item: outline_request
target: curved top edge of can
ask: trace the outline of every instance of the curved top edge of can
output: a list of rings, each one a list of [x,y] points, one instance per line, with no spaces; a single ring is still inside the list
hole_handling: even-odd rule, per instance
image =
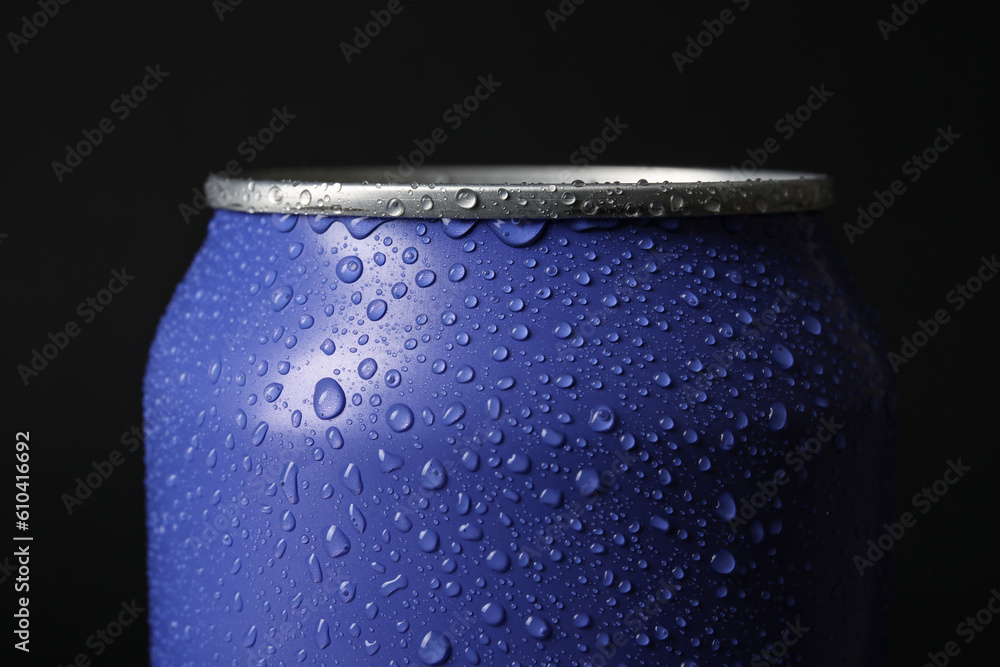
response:
[[[738,170],[668,167],[604,166],[444,166],[412,168],[399,164],[395,167],[303,168],[264,170],[237,177],[212,173],[204,184],[208,201],[213,208],[258,213],[270,213],[419,218],[499,219],[658,218],[803,212],[826,208],[832,204],[832,180],[823,174],[758,170],[750,179]]]

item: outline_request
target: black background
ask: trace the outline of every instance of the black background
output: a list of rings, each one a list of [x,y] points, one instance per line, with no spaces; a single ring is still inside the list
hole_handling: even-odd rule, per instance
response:
[[[998,251],[994,186],[997,48],[992,18],[973,5],[928,1],[885,39],[877,23],[893,13],[892,3],[779,3],[752,0],[744,12],[731,2],[633,4],[588,0],[552,28],[546,10],[558,11],[559,0],[527,4],[411,2],[348,64],[339,45],[387,4],[382,1],[291,5],[246,0],[220,17],[212,2],[139,4],[77,1],[64,6],[15,53],[8,35],[0,49],[4,69],[5,171],[0,247],[3,281],[5,478],[12,478],[14,433],[31,431],[31,654],[15,664],[69,664],[82,652],[99,664],[145,664],[145,615],[97,658],[86,638],[113,620],[123,601],[145,606],[143,463],[138,449],[70,516],[60,497],[117,448],[122,434],[141,423],[141,377],[158,319],[205,234],[208,210],[185,222],[178,206],[191,203],[206,174],[236,158],[242,166],[394,164],[439,126],[448,133],[429,163],[568,163],[573,152],[599,135],[607,117],[628,125],[595,164],[739,165],[770,136],[781,145],[766,167],[829,172],[835,179],[834,233],[867,300],[881,311],[893,350],[940,307],[953,317],[901,371],[899,512],[910,509],[910,496],[940,477],[951,458],[973,468],[898,544],[894,619],[894,665],[921,665],[955,635],[956,623],[983,607],[1000,580],[997,546],[996,314],[1000,281],[989,282],[963,309],[954,313],[945,295]],[[81,323],[82,332],[26,387],[15,369],[71,319]],[[906,183],[906,192],[852,245],[840,227],[898,178]],[[90,324],[82,324],[76,305],[106,286],[113,270],[124,268],[136,278]],[[478,76],[490,75],[502,85],[454,132],[442,120],[442,113],[474,91]],[[51,167],[106,116],[116,128],[60,182]],[[834,95],[789,139],[777,134],[774,124],[822,84]],[[110,104],[157,65],[169,74],[124,121],[114,117]],[[941,127],[961,136],[916,183],[901,171],[904,162],[931,145]],[[735,20],[680,73],[672,57],[728,7]],[[285,108],[296,117],[249,165],[237,146],[266,125],[275,109]],[[951,661],[957,665],[991,664],[1000,640],[998,619]],[[18,33],[38,4],[19,0],[4,5],[0,28]],[[11,610],[14,574],[4,567],[0,580]],[[11,642],[11,617],[5,614],[3,637]]]

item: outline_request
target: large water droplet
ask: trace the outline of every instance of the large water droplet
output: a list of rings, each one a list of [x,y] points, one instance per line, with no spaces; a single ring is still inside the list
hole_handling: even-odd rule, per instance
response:
[[[381,299],[376,299],[369,303],[367,310],[367,315],[370,321],[379,321],[386,314],[387,308],[387,302]]]
[[[364,534],[367,524],[366,518],[360,509],[353,502],[349,507],[349,515],[353,525],[359,534]]]
[[[725,549],[720,549],[712,558],[710,564],[712,569],[716,572],[723,574],[727,574],[733,571],[735,567],[735,560],[731,552]]]
[[[264,394],[263,394],[266,401],[273,402],[280,396],[283,389],[283,385],[279,383],[271,383],[265,387]]]
[[[327,377],[318,381],[315,387],[314,396],[314,408],[317,415],[320,419],[331,419],[339,415],[346,406],[346,396],[340,384],[332,378]]]
[[[369,380],[374,376],[378,368],[377,362],[372,358],[366,358],[359,363],[358,371],[359,376],[364,380]]]
[[[440,539],[438,533],[432,529],[425,529],[418,534],[418,544],[421,550],[428,553],[432,553],[438,549],[440,543]]]
[[[360,495],[364,488],[360,469],[355,463],[351,463],[346,466],[342,476],[342,482],[345,487],[355,495]]]
[[[336,558],[343,556],[349,552],[351,548],[351,544],[349,539],[346,534],[337,526],[331,525],[327,530],[324,537],[325,546],[328,553],[331,557]]]
[[[337,263],[335,271],[339,279],[346,283],[354,283],[360,278],[363,272],[363,262],[356,256],[349,256],[342,259]]]
[[[387,423],[392,430],[398,433],[404,432],[412,428],[414,421],[414,415],[411,409],[405,404],[397,403],[389,406],[387,416]]]
[[[415,277],[415,282],[418,287],[425,288],[434,283],[436,279],[436,275],[434,271],[427,269],[425,269],[418,272]]]
[[[386,212],[389,216],[394,217],[401,216],[404,212],[404,206],[398,198],[390,198],[386,205]]]
[[[464,209],[471,209],[475,207],[478,202],[478,198],[475,192],[467,188],[462,188],[456,193],[455,200],[458,206]]]
[[[609,407],[605,405],[596,405],[591,410],[588,420],[588,424],[590,428],[597,432],[608,432],[615,426],[616,416],[613,410]]]
[[[525,623],[525,627],[529,634],[534,637],[540,639],[547,639],[551,637],[552,633],[551,625],[544,619],[539,616],[532,615],[528,617]]]
[[[448,476],[445,466],[436,458],[429,459],[422,469],[420,482],[422,487],[429,490],[438,490],[442,488],[447,484]]]
[[[771,354],[774,359],[782,369],[788,369],[794,364],[794,357],[788,348],[780,344],[775,344],[771,350]]]
[[[418,652],[418,656],[423,663],[434,666],[443,664],[450,658],[452,648],[450,640],[442,633],[435,631],[429,631],[422,639]]]
[[[776,402],[770,406],[768,418],[768,425],[770,430],[775,431],[781,430],[785,426],[787,419],[787,411],[784,405],[780,402]]]
[[[484,622],[492,626],[500,626],[506,621],[506,612],[504,607],[500,603],[490,602],[481,607],[481,616]]]

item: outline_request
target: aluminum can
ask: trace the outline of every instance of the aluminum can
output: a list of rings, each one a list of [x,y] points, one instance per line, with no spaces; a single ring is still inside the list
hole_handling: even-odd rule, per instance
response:
[[[153,665],[647,665],[714,666],[887,664],[890,564],[868,558],[869,541],[893,521],[894,394],[875,315],[861,303],[827,232],[831,181],[822,175],[762,172],[757,180],[733,182],[726,171],[669,168],[443,167],[418,170],[407,183],[378,168],[276,171],[249,178],[211,177],[205,187],[216,211],[202,246],[158,325],[144,384],[151,650]]]

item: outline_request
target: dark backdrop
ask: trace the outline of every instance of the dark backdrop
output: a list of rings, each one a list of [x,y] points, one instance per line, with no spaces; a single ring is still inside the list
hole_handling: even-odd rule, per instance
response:
[[[205,234],[207,218],[196,195],[207,172],[236,166],[395,164],[440,126],[447,134],[427,162],[567,163],[611,121],[621,132],[593,161],[597,164],[668,164],[728,167],[753,159],[772,168],[826,171],[837,180],[832,228],[867,299],[882,312],[894,350],[940,307],[953,316],[901,371],[900,512],[910,507],[910,496],[940,477],[950,458],[973,468],[894,548],[898,567],[894,633],[897,665],[918,665],[956,636],[956,623],[981,609],[1000,582],[997,551],[996,314],[1000,280],[989,282],[958,312],[945,296],[998,251],[994,190],[997,40],[985,9],[945,2],[777,3],[757,0],[632,4],[596,0],[447,4],[401,0],[403,9],[364,47],[346,54],[340,45],[388,4],[382,0],[309,6],[261,2],[95,3],[49,1],[49,18],[35,1],[15,0],[2,9],[6,165],[0,243],[4,291],[5,478],[12,475],[16,431],[31,434],[31,655],[16,664],[69,664],[81,652],[100,664],[145,664],[145,614],[97,657],[91,634],[113,621],[125,602],[145,607],[142,451],[122,435],[141,424],[140,389],[146,354],[159,318]],[[71,321],[80,333],[26,387],[17,369]],[[123,456],[106,481],[69,514],[63,496],[116,449]],[[443,113],[490,76],[501,85],[457,129],[444,122]],[[1000,621],[963,647],[955,665],[983,665],[1000,642]],[[76,310],[121,270],[135,278],[99,313]],[[294,117],[261,151],[240,144],[266,126],[276,110]],[[951,140],[926,170],[903,165],[950,129]],[[812,86],[827,91],[800,127],[776,123],[810,99]],[[857,221],[859,207],[872,210],[871,225],[851,242],[840,225]],[[6,559],[0,572],[4,596],[13,608],[15,573]],[[880,216],[876,191],[889,191],[895,179],[905,188]],[[88,138],[101,141],[77,163],[66,149]],[[146,81],[133,107],[119,97]]]

